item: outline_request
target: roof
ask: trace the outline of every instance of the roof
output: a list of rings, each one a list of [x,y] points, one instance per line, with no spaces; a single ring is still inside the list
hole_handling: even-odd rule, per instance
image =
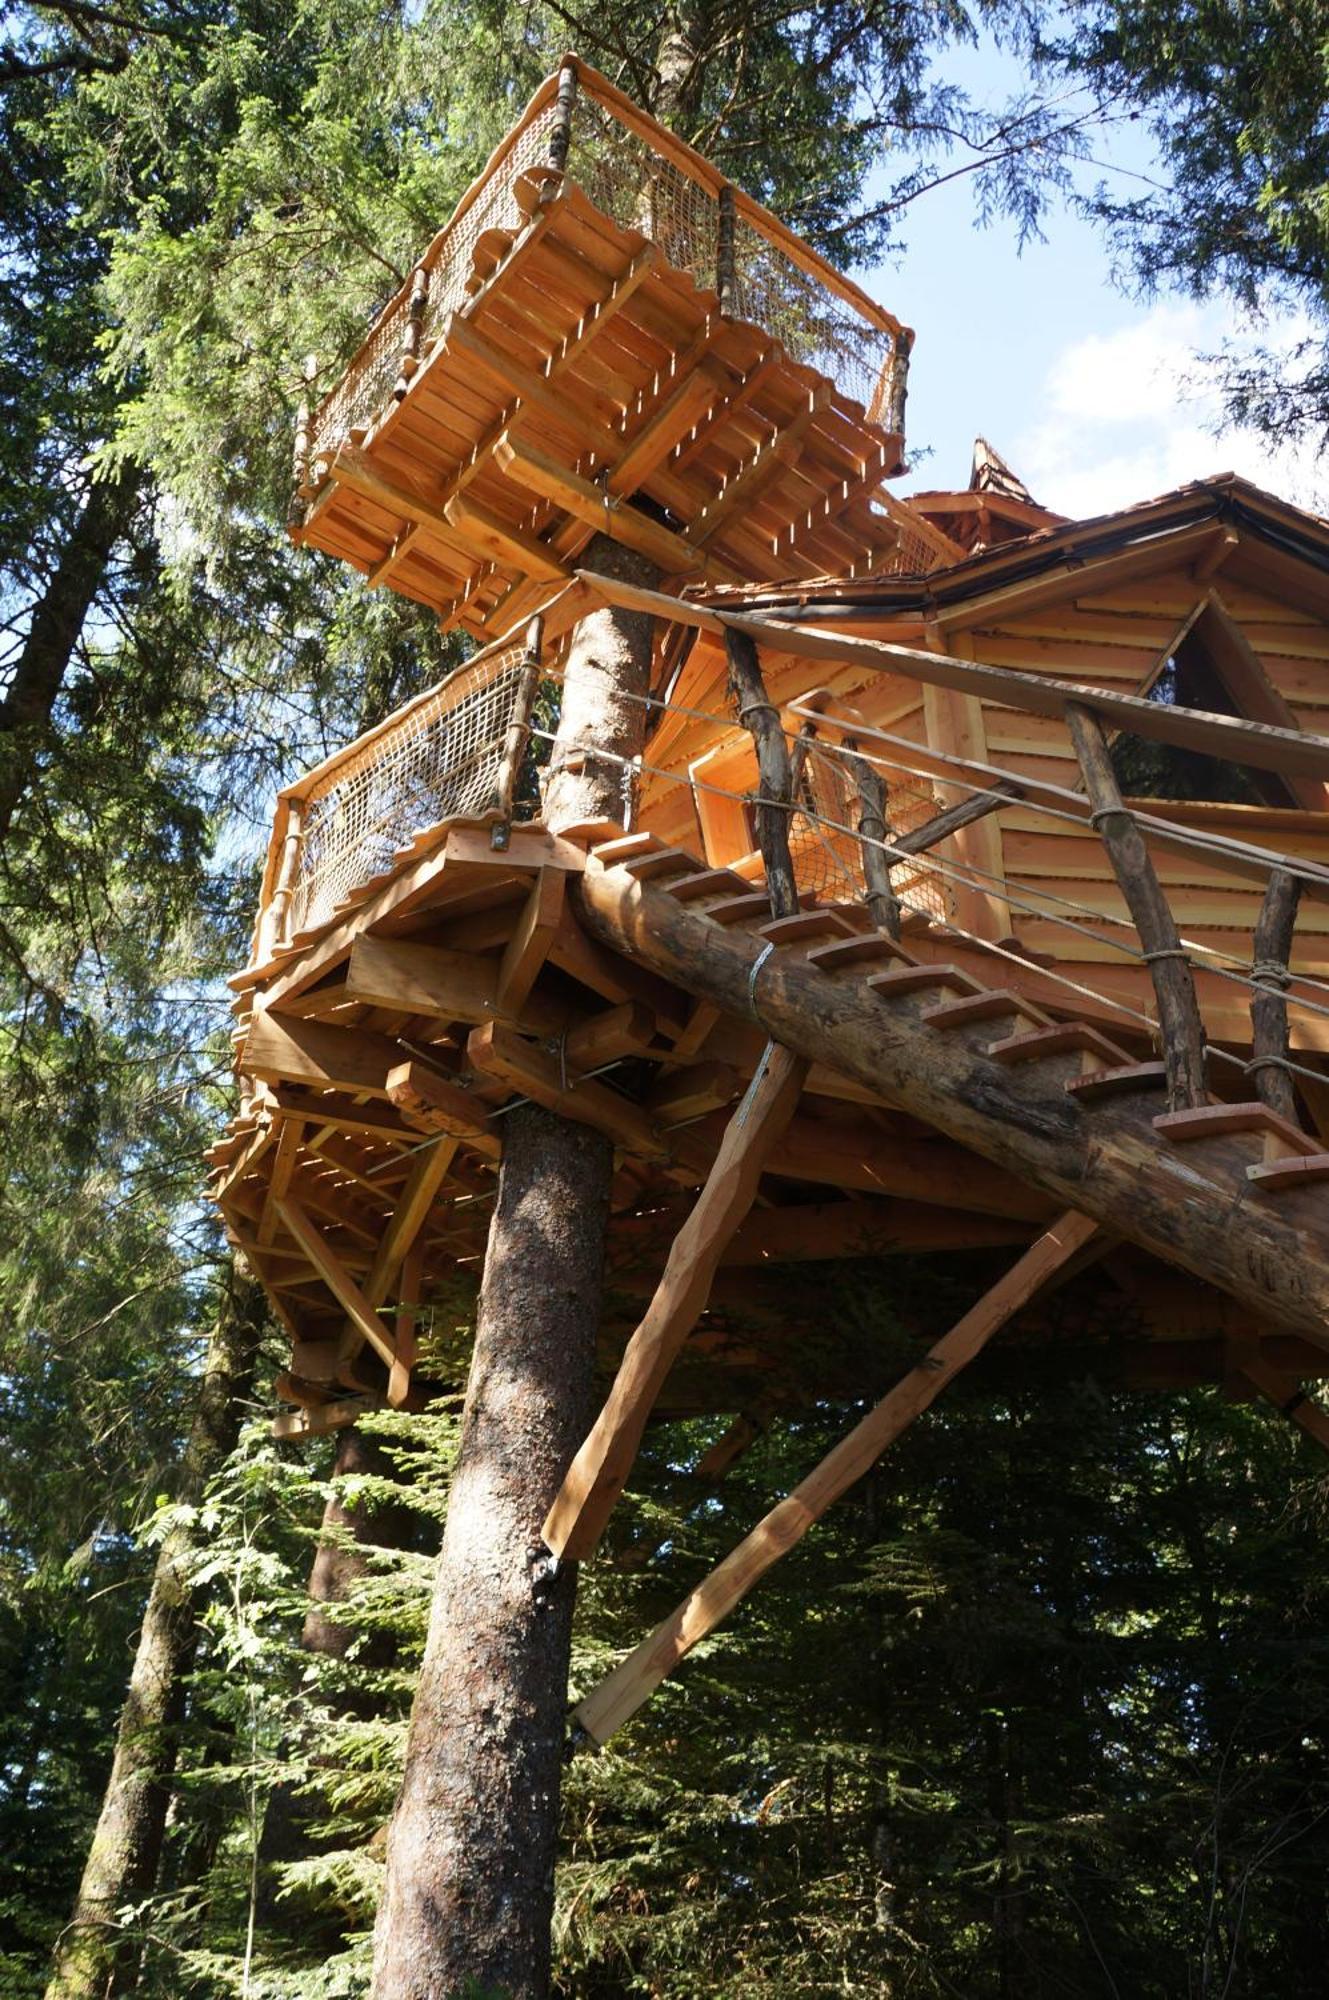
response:
[[[1071,578],[1087,565],[1124,554],[1165,566],[1195,539],[1232,537],[1232,545],[1249,544],[1266,580],[1289,582],[1295,572],[1299,586],[1329,613],[1329,520],[1277,497],[1232,472],[1193,482],[1130,507],[1079,520],[1059,520],[975,552],[927,574],[829,578],[778,586],[750,586],[705,592],[705,602],[736,604],[804,622],[841,617],[851,607],[856,616],[932,615],[987,594],[1064,574]]]

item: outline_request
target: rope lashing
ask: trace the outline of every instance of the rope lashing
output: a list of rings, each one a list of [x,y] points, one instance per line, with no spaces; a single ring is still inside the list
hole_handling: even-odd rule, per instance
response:
[[[1282,1056],[1270,1054],[1250,1058],[1243,1063],[1243,1069],[1248,1074],[1265,1069],[1277,1069],[1290,1076],[1301,1073],[1301,1066]]]
[[[1291,982],[1292,975],[1286,964],[1280,960],[1261,959],[1254,962],[1250,970],[1249,977],[1252,983],[1278,991],[1286,991]]]

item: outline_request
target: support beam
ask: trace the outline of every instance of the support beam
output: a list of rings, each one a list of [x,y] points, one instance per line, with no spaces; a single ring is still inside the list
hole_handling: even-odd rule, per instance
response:
[[[450,1082],[416,1061],[397,1065],[386,1077],[386,1093],[410,1123],[419,1130],[437,1132],[455,1140],[465,1139],[468,1147],[492,1159],[498,1159],[502,1145],[489,1122],[491,1114],[488,1107],[460,1085]]]
[[[1123,805],[1102,723],[1092,712],[1072,702],[1066,709],[1066,719],[1093,810],[1093,819],[1141,940],[1158,1007],[1160,1036],[1168,1083],[1168,1108],[1173,1111],[1202,1106],[1206,1101],[1204,1030],[1190,961],[1182,945],[1173,914],[1133,814]]]
[[[1299,1387],[1257,1354],[1243,1359],[1240,1372],[1255,1389],[1323,1448],[1329,1452],[1329,1414]]]
[[[362,1336],[390,1369],[396,1360],[395,1347],[361,1288],[298,1203],[292,1197],[285,1197],[276,1204],[282,1222]]]
[[[518,1017],[547,958],[563,914],[566,873],[553,867],[540,869],[500,960],[496,983],[496,1012],[502,1016]]]
[[[714,568],[704,552],[624,499],[616,497],[508,431],[497,443],[494,456],[505,473],[528,491],[540,495],[574,517],[644,555],[668,575],[699,576]],[[724,565],[724,580],[732,580],[733,572]]]
[[[473,1031],[466,1048],[472,1068],[574,1122],[605,1132],[615,1145],[640,1158],[663,1160],[671,1158],[671,1142],[639,1105],[597,1081],[564,1074],[558,1058],[539,1045],[495,1024]]]
[[[705,1306],[716,1270],[734,1232],[752,1207],[765,1161],[790,1121],[807,1074],[807,1064],[772,1044],[729,1126],[708,1178],[689,1217],[676,1238],[651,1306],[629,1343],[608,1401],[573,1463],[543,1526],[544,1543],[562,1560],[581,1560],[593,1550],[631,1471],[648,1418],[670,1367]]]
[[[1060,1218],[900,1382],[738,1546],[575,1711],[574,1720],[596,1744],[602,1744],[629,1719],[694,1646],[712,1630],[778,1560],[881,1455],[1000,1328],[1091,1239],[1097,1225],[1088,1218],[1071,1211]]]

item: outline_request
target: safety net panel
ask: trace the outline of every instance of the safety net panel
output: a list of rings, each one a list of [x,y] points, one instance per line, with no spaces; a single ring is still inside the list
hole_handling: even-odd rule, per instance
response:
[[[796,883],[801,893],[816,895],[822,901],[861,901],[867,891],[857,831],[862,810],[853,773],[833,745],[806,744],[795,809],[791,816],[790,848]],[[953,913],[945,879],[924,863],[907,861],[891,865],[891,891],[905,908],[920,912],[937,921],[946,921]],[[930,787],[886,774],[886,839],[912,831],[943,810]]]
[[[463,666],[390,729],[372,739],[329,773],[328,780],[305,801],[300,854],[287,928],[289,936],[325,921],[352,892],[392,869],[418,834],[447,820],[507,809],[499,793],[508,731],[516,717],[527,663],[523,645],[515,644]]]

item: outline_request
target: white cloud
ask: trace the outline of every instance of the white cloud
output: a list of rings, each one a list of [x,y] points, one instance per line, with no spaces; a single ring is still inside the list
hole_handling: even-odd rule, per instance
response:
[[[1132,325],[1109,335],[1091,334],[1072,341],[1054,357],[1043,383],[1040,418],[1016,442],[1010,458],[1039,501],[1075,518],[1115,510],[1219,471],[1234,471],[1300,505],[1320,509],[1325,503],[1325,472],[1314,448],[1276,448],[1256,431],[1225,425],[1212,369],[1201,358],[1241,332],[1231,310],[1161,302]],[[1263,330],[1266,346],[1276,343],[1287,353],[1308,328],[1302,323],[1290,321]]]

